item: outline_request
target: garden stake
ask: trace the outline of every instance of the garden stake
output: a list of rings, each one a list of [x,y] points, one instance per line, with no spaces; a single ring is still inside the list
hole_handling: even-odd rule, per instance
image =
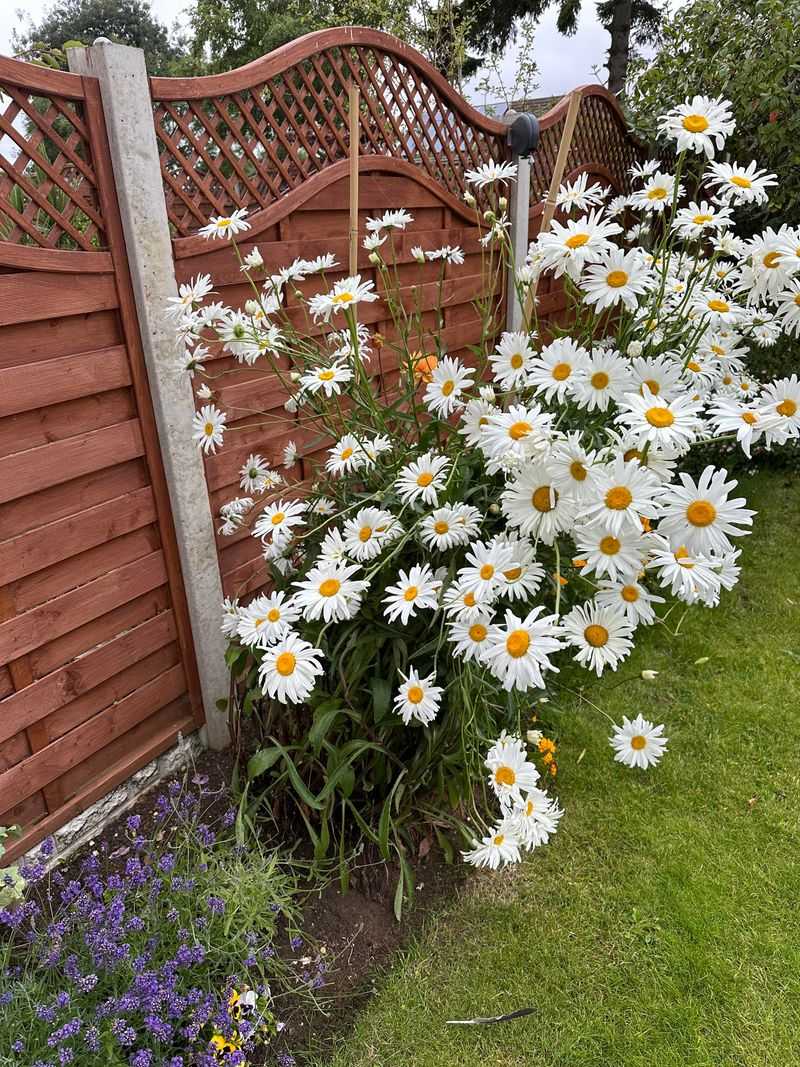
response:
[[[359,191],[359,88],[352,80],[349,84],[349,135],[350,157],[350,198],[349,261],[349,272],[351,276],[357,274],[358,248],[358,213]]]
[[[547,197],[544,204],[539,233],[546,232],[549,228],[555,213],[557,195],[563,178],[576,124],[582,96],[580,90],[571,94],[555,164]],[[539,277],[530,285],[526,296],[524,310],[524,322],[529,323],[535,300]]]

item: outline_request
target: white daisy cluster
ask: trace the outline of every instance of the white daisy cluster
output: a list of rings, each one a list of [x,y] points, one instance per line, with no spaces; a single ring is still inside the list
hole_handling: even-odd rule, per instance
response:
[[[403,649],[393,682],[394,720],[416,730],[461,711],[458,695],[465,684],[518,706],[549,685],[568,659],[600,677],[630,655],[638,627],[652,625],[673,600],[714,607],[739,578],[737,538],[750,533],[753,515],[725,470],[707,466],[696,479],[679,468],[693,445],[720,438],[738,441],[747,456],[756,441],[768,447],[800,438],[800,379],[759,382],[746,368],[751,347],[773,344],[781,332],[800,336],[800,228],[784,226],[742,241],[733,230],[739,205],[764,202],[776,180],[756,166],[714,162],[733,124],[728,103],[698,96],[661,120],[679,150],[674,174],[654,160],[635,167],[633,194],[608,200],[607,191],[580,178],[559,192],[560,217],[534,241],[516,281],[532,312],[524,330],[504,333],[478,353],[447,352],[443,299],[465,259],[510,258],[504,189],[516,174],[512,164],[489,163],[466,178],[494,206],[476,213],[486,251],[410,246],[410,212],[396,209],[367,222],[368,248],[378,281],[326,275],[338,266],[330,255],[276,270],[254,248],[241,255],[232,226],[215,226],[232,244],[260,297],[235,310],[214,302],[208,277],[183,286],[170,308],[195,378],[218,355],[248,365],[266,359],[287,395],[285,407],[313,426],[328,455],[316,471],[305,460],[296,493],[286,481],[305,450],[287,446],[282,476],[261,456],[251,454],[241,470],[242,496],[224,507],[222,532],[235,534],[246,523],[260,542],[278,591],[225,605],[224,632],[255,651],[263,693],[282,703],[304,703],[325,674],[337,684],[337,628],[357,623],[396,633]],[[561,812],[537,790],[535,770],[518,739],[501,737],[487,757],[504,819],[466,858],[479,865],[499,866],[552,834]],[[664,746],[652,724],[628,720],[613,743],[619,759],[636,767],[656,762]],[[194,436],[203,451],[214,453],[237,415],[205,402],[195,417]],[[535,291],[543,277],[562,288],[568,305],[559,328],[538,319]],[[314,323],[305,335],[292,326],[300,304]],[[371,332],[365,320],[392,324],[387,339]],[[313,278],[320,284],[311,297],[298,284]],[[424,272],[422,285],[409,285],[411,272]]]
[[[529,760],[525,744],[520,738],[503,732],[489,750],[485,763],[489,772],[488,783],[500,804],[501,818],[481,841],[475,841],[472,849],[462,853],[465,861],[475,866],[495,869],[520,860],[522,851],[529,851],[548,842],[551,835],[555,833],[563,813],[555,800],[538,787],[539,773],[535,765]]]

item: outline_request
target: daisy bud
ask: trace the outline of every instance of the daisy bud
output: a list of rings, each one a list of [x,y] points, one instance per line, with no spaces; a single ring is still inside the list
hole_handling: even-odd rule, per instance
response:
[[[627,355],[633,358],[635,358],[641,355],[643,351],[643,346],[641,342],[634,341],[629,344],[627,351]]]
[[[483,214],[484,220],[490,222],[494,222],[496,219],[495,213],[491,209],[487,209]]]
[[[526,734],[526,739],[529,744],[533,744],[538,745],[538,742],[542,739],[543,735],[541,730],[529,730]]]
[[[298,409],[297,403],[295,399],[290,397],[285,403],[284,406],[285,410],[289,413],[296,413]]]
[[[646,669],[641,671],[641,678],[646,681],[654,681],[657,676],[658,676],[659,672],[655,670]]]
[[[203,399],[211,399],[212,395],[212,391],[206,383],[202,383],[196,390],[196,397]]]
[[[260,308],[257,301],[250,299],[245,302],[244,309],[249,316],[253,317],[259,314]]]
[[[506,210],[508,206],[508,199],[505,197],[500,197],[498,203],[499,206],[502,211]]]
[[[290,371],[290,377],[291,381],[296,382],[300,379],[301,375],[298,371]]]
[[[470,192],[468,191],[463,194],[463,198],[466,204],[471,207],[475,207],[477,202],[475,196]]]
[[[497,503],[492,503],[488,509],[491,514],[496,515],[500,513],[500,507]]]
[[[420,264],[424,264],[426,260],[425,254],[422,248],[418,246],[414,246],[411,250],[411,254],[414,260]]]
[[[381,259],[380,255],[376,252],[372,252],[369,256],[369,261],[372,265],[376,266],[381,263]]]

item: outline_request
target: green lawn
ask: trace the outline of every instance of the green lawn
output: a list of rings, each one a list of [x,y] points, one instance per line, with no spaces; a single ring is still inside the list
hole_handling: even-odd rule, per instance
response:
[[[779,474],[765,474],[742,485],[758,513],[755,535],[742,541],[745,567],[741,583],[718,610],[692,609],[676,639],[659,626],[645,634],[624,672],[631,684],[616,686],[614,674],[592,689],[592,698],[616,719],[639,712],[666,725],[671,744],[661,766],[643,774],[614,763],[605,719],[568,701],[551,713],[560,740],[558,792],[566,813],[555,840],[518,869],[470,879],[466,892],[430,919],[423,933],[395,966],[326,1067],[793,1067],[800,1064],[800,849],[800,485]],[[533,1005],[537,1014],[505,1025],[449,1028],[444,1020],[501,1013]],[[661,671],[655,684],[637,680],[643,667]]]

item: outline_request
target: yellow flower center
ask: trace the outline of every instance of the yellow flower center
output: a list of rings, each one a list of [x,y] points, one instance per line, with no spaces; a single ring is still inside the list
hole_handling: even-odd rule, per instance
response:
[[[513,658],[519,658],[525,655],[531,645],[530,637],[527,631],[523,629],[518,629],[509,634],[506,640],[506,646],[508,654]]]
[[[572,369],[571,365],[562,361],[554,366],[551,373],[554,380],[559,381],[564,381],[570,376]]]
[[[531,424],[525,421],[517,421],[510,426],[508,432],[509,436],[514,440],[517,441],[524,438],[531,432],[532,428]]]
[[[634,735],[630,740],[630,747],[638,752],[646,747],[646,738],[641,735]]]
[[[747,189],[751,188],[752,184],[751,180],[743,176],[735,174],[731,176],[730,181],[733,185],[743,189]]]
[[[504,765],[497,768],[495,772],[495,780],[498,784],[510,787],[516,783],[516,774],[513,768],[505,765]]]
[[[608,555],[615,555],[620,551],[621,545],[620,541],[616,537],[608,535],[602,538],[599,546],[602,553]]]
[[[281,614],[279,608],[273,608],[268,611],[266,618],[269,621],[273,623],[279,621]]]
[[[687,562],[689,558],[689,553],[687,547],[682,545],[674,553],[674,558],[679,565],[687,569],[691,569],[696,565],[692,562]]]
[[[666,428],[674,424],[675,419],[673,414],[668,407],[651,407],[646,411],[645,416],[649,424],[656,428]]]
[[[522,567],[518,566],[503,572],[504,576],[507,581],[516,581],[521,577],[522,573]]]
[[[798,292],[794,297],[794,301],[795,305],[800,306],[800,292]]]
[[[692,133],[703,133],[709,126],[709,121],[705,116],[698,114],[690,114],[683,117],[682,124],[685,130]]]
[[[689,361],[686,368],[694,373],[699,373],[701,370],[701,366],[695,361]]]
[[[602,371],[598,371],[593,374],[590,380],[592,386],[597,389],[603,389],[607,387],[610,380],[608,374]]]
[[[346,447],[341,453],[340,457],[343,462],[350,458],[353,454],[353,449],[350,447]]]
[[[366,543],[371,537],[373,532],[372,528],[368,526],[363,526],[360,531],[358,535],[359,539],[362,543]]]
[[[419,474],[417,478],[417,485],[424,488],[430,485],[433,480],[434,476],[431,472],[426,471]]]
[[[656,381],[652,379],[648,379],[643,382],[640,391],[641,395],[643,392],[643,387],[646,386],[652,395],[658,395],[660,392],[660,384]]]
[[[519,369],[523,366],[524,360],[521,354],[515,352],[510,359],[510,366],[515,370]]]
[[[705,527],[713,523],[717,515],[716,509],[710,501],[704,500],[696,500],[689,504],[686,510],[686,517],[689,523],[696,527]]]
[[[217,227],[220,229],[225,229],[229,227],[232,223],[232,218],[227,217],[217,219]]]
[[[337,594],[342,584],[337,579],[329,578],[322,582],[319,587],[319,594],[324,597],[331,597]]]
[[[531,499],[531,503],[536,510],[542,513],[550,512],[556,505],[558,498],[557,492],[550,485],[545,485],[537,488],[533,493]]]
[[[623,459],[627,462],[633,459],[641,461],[642,455],[640,451],[634,448],[633,448],[626,451],[623,455]]]
[[[424,693],[422,688],[416,685],[409,688],[407,694],[407,701],[416,705],[422,702],[424,698]]]
[[[665,187],[657,186],[650,189],[646,194],[646,198],[652,201],[659,201],[664,199],[668,196],[668,191]]]
[[[624,510],[631,505],[633,497],[629,489],[624,486],[615,486],[607,491],[605,498],[606,507],[612,510]]]
[[[415,600],[419,592],[418,587],[414,586],[410,586],[403,592],[403,599],[407,602],[411,602]]]
[[[319,372],[318,376],[319,380],[324,381],[329,381],[333,380],[335,376],[334,371],[327,369]]]
[[[710,347],[712,352],[716,355],[721,357],[725,355],[726,353],[724,348],[713,343]]]
[[[287,651],[278,655],[275,662],[275,669],[280,675],[285,677],[289,676],[294,672],[296,665],[296,656],[292,653]]]
[[[584,246],[590,240],[590,235],[586,233],[575,233],[565,240],[565,246],[572,250]]]
[[[332,297],[332,303],[341,305],[349,303],[354,300],[354,294],[348,291],[344,291]]]
[[[455,388],[455,383],[451,378],[442,384],[441,391],[444,396],[450,396],[453,392]]]
[[[440,520],[434,523],[434,530],[436,534],[441,536],[447,534],[450,528],[448,523],[444,520]]]
[[[769,269],[774,269],[779,265],[780,255],[777,251],[770,251],[763,259],[763,266]]]
[[[211,436],[214,431],[214,424],[210,422],[206,422],[204,426],[204,432],[206,436]]]
[[[501,834],[494,835],[493,841],[494,845],[498,847],[502,846],[505,840],[505,835]]]
[[[481,642],[487,637],[487,629],[482,623],[475,623],[470,627],[468,632],[471,640],[475,642]]]
[[[730,307],[728,303],[720,299],[713,298],[708,301],[708,306],[710,310],[720,313],[725,313],[729,311]]]
[[[714,216],[711,214],[702,214],[696,214],[693,218],[693,223],[697,225],[703,225],[709,222],[713,221]]]
[[[463,598],[463,602],[466,607],[474,607],[476,603],[475,595],[471,592],[467,592]]]
[[[741,420],[750,425],[754,425],[757,423],[758,419],[756,414],[752,412],[746,411],[741,414]]]
[[[796,402],[789,398],[786,398],[776,405],[776,412],[783,416],[790,417],[796,414],[798,407]]]
[[[639,592],[636,586],[632,585],[627,585],[622,588],[621,593],[622,599],[628,603],[635,603],[639,598]]]
[[[624,270],[612,270],[607,276],[607,285],[612,288],[620,288],[627,284],[629,276]]]
[[[584,636],[589,645],[593,647],[602,647],[608,642],[609,638],[608,630],[603,626],[599,624],[591,624],[584,629]]]
[[[579,482],[583,482],[587,478],[588,473],[584,465],[579,461],[575,460],[570,465],[570,474],[573,479]]]
[[[495,568],[491,563],[486,563],[479,569],[479,575],[482,580],[487,581],[493,577],[495,573]]]

